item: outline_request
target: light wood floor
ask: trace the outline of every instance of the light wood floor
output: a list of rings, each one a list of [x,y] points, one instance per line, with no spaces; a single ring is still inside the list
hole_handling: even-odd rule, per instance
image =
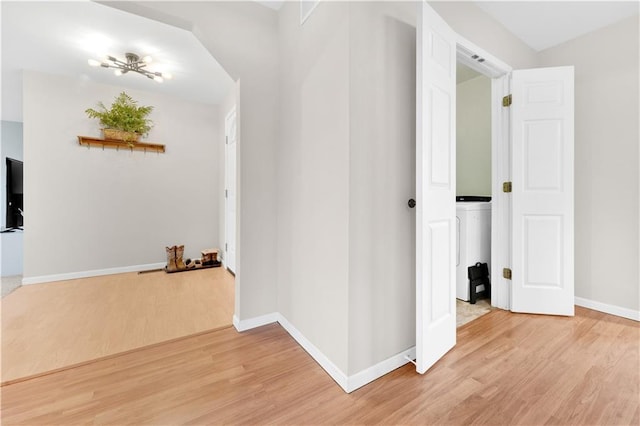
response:
[[[130,273],[23,286],[2,299],[1,342],[2,346],[1,379],[3,383],[173,339],[231,325],[234,306],[234,277],[222,268],[212,268],[166,275],[163,271],[140,274]]]
[[[525,315],[496,310],[458,329],[458,345],[424,375],[417,375],[412,365],[405,366],[350,394],[345,394],[329,377],[279,325],[271,325],[240,334],[229,328],[145,349],[108,360],[2,387],[2,423],[31,425],[93,423],[104,424],[473,424],[511,425],[520,424],[638,425],[640,421],[639,362],[640,327],[638,323],[578,307],[574,318]]]

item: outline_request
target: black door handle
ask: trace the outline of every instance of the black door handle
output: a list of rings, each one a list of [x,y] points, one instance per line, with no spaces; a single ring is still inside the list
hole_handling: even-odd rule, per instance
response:
[[[411,198],[411,199],[408,200],[408,205],[410,208],[414,208],[416,204],[415,200]]]

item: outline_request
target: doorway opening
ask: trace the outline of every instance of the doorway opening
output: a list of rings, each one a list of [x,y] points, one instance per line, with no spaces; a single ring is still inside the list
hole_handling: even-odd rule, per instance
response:
[[[498,170],[494,170],[498,164],[494,159],[498,153],[494,143],[501,138],[500,129],[494,127],[494,122],[503,113],[492,106],[499,104],[499,97],[494,94],[493,85],[500,85],[500,78],[508,73],[509,67],[499,64],[474,46],[459,44],[457,46],[456,65],[456,261],[456,323],[460,326],[487,313],[494,307],[509,309],[508,305],[498,302],[502,293],[498,276],[499,265],[507,265],[501,261],[500,240],[493,236],[509,231],[499,219],[500,215],[500,192],[496,191]],[[491,282],[490,294],[484,285],[476,287],[469,284],[468,268],[478,263],[487,263]],[[476,290],[480,292],[476,298],[474,294]]]
[[[486,281],[479,273],[477,279],[471,282],[468,271],[489,272],[491,265],[491,198],[492,194],[491,177],[491,79],[457,61],[456,72],[456,305],[456,326],[459,327],[491,311],[490,285],[478,283]],[[479,269],[474,268],[477,263],[481,264]]]
[[[224,222],[224,267],[235,276],[236,266],[236,237],[237,221],[236,217],[237,169],[237,122],[236,107],[234,104],[225,118],[225,156],[224,203],[225,207]]]
[[[505,157],[503,140],[508,131],[503,122],[508,126],[508,118],[501,109],[501,98],[510,68],[465,40],[457,43],[456,68],[456,220],[457,229],[456,272],[457,323],[462,324],[486,313],[493,307],[509,309],[508,298],[504,298],[501,277],[497,274],[501,267],[509,264],[504,252],[504,244],[510,240],[508,216],[504,210],[505,200],[501,197],[500,182],[508,180],[509,158]],[[475,288],[469,285],[468,267],[478,263],[487,263],[491,282],[490,296],[483,285]],[[476,290],[485,292],[474,305],[472,293]]]

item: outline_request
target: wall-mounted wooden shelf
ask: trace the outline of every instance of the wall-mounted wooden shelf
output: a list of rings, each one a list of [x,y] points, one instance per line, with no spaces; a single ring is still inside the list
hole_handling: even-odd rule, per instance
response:
[[[165,153],[165,146],[166,145],[142,142],[133,142],[130,144],[126,142],[117,140],[95,138],[84,136],[78,136],[79,143],[80,145],[89,147],[94,146],[105,148],[105,147],[118,149],[129,150],[154,151],[160,153],[160,152]]]

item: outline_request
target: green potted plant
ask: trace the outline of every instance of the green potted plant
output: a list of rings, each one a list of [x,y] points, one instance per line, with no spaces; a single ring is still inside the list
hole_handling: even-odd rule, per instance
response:
[[[97,103],[99,110],[91,108],[86,109],[85,112],[89,117],[98,119],[103,127],[104,139],[111,139],[122,140],[131,145],[138,140],[140,136],[147,136],[154,123],[146,117],[153,111],[153,106],[138,106],[136,101],[123,91],[117,97],[108,110],[102,102]]]

